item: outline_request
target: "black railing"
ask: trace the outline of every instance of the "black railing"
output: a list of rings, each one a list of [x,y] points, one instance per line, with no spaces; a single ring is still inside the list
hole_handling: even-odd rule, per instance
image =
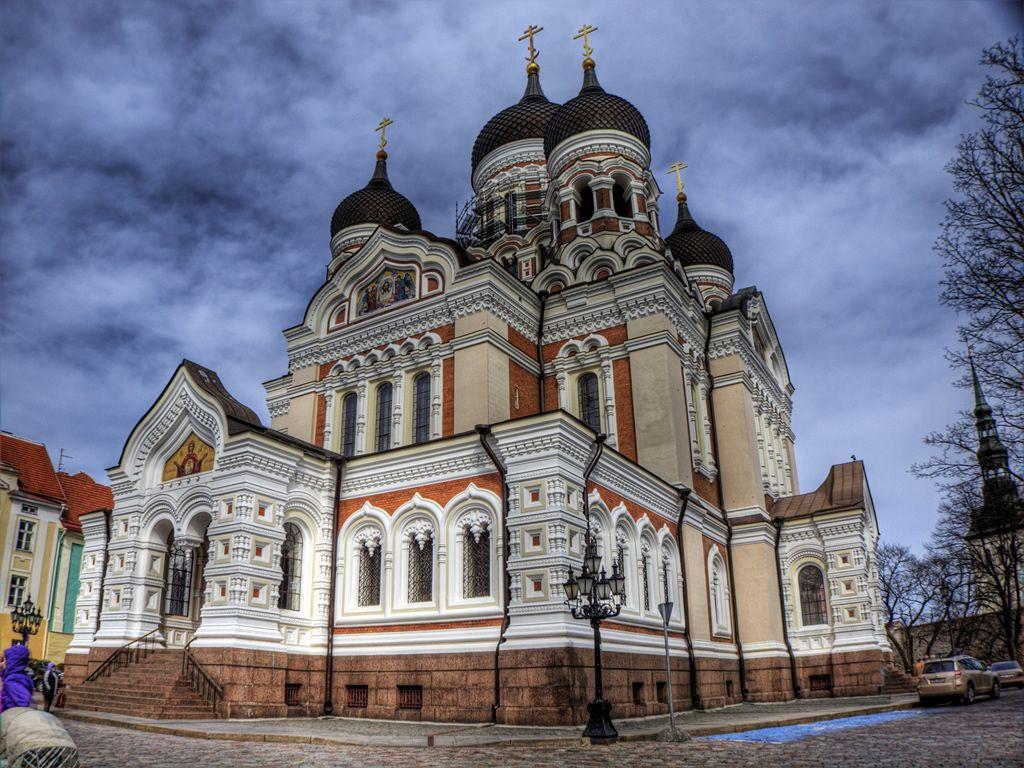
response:
[[[223,687],[217,683],[209,673],[190,651],[191,639],[183,650],[182,665],[182,677],[188,684],[190,688],[209,703],[215,713],[217,712],[218,703],[223,699]]]
[[[155,650],[163,647],[155,636],[160,629],[155,629],[142,636],[120,647],[86,678],[86,682],[96,680],[102,675],[108,676],[113,672],[123,667],[138,663]]]

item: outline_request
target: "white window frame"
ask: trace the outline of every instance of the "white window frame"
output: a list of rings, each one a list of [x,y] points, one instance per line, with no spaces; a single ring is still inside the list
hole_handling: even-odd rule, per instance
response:
[[[7,606],[14,608],[21,604],[24,600],[28,585],[28,576],[17,574],[11,574],[9,581],[9,587],[7,597]],[[18,593],[18,599],[14,600],[14,596],[16,589]],[[20,585],[16,587],[14,581],[20,580]]]
[[[26,518],[19,518],[15,542],[15,550],[30,553],[34,551],[35,535],[37,525],[37,521]]]
[[[709,594],[710,620],[713,635],[723,637],[731,635],[730,596],[730,586],[728,582],[728,574],[724,558],[716,545],[709,550],[707,561],[707,569]]]

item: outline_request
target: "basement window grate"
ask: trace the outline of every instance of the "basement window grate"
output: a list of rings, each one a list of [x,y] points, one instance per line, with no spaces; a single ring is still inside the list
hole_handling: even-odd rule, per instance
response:
[[[301,704],[300,692],[302,685],[299,683],[285,683],[285,704],[288,706],[300,706]]]
[[[831,675],[825,674],[823,675],[811,675],[809,679],[810,689],[812,691],[830,691],[832,688],[832,680]]]
[[[422,686],[406,685],[398,685],[398,709],[415,710],[422,709],[423,694],[423,690]]]
[[[350,708],[368,708],[368,685],[346,685],[346,706]]]

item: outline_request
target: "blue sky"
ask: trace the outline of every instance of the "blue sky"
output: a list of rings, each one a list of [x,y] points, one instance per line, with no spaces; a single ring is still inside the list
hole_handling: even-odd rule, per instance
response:
[[[329,260],[329,222],[334,206],[372,174],[376,122],[386,113],[397,122],[389,132],[391,181],[417,205],[426,229],[451,236],[456,205],[469,196],[470,149],[487,118],[522,95],[525,50],[515,39],[528,23],[539,24],[543,87],[551,100],[564,101],[579,91],[581,55],[571,35],[584,21],[600,27],[592,41],[603,87],[634,102],[650,123],[655,171],[684,159],[692,214],[726,240],[735,256],[737,286],[755,284],[764,292],[794,379],[798,466],[803,491],[815,488],[831,464],[855,455],[865,459],[884,537],[918,546],[934,524],[937,495],[930,482],[913,478],[907,469],[928,455],[921,438],[970,404],[942,355],[955,340],[956,317],[938,304],[939,261],[931,250],[952,184],[943,170],[961,133],[977,127],[977,114],[966,103],[982,80],[979,51],[1021,28],[1019,4],[997,0],[901,0],[897,2],[675,2],[591,3],[39,2],[12,1],[2,11],[0,274],[0,418],[3,428],[69,451],[69,466],[102,478],[129,432],[184,356],[216,369],[232,392],[266,418],[261,382],[286,371],[282,329],[297,323]],[[664,175],[664,234],[675,221],[671,178]]]

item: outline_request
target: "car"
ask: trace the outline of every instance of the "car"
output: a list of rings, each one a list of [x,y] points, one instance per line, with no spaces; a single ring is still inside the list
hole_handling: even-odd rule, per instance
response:
[[[955,656],[925,662],[919,681],[918,688],[919,699],[924,704],[932,703],[939,700],[951,700],[968,705],[973,703],[979,694],[986,694],[993,698],[999,698],[1001,685],[998,675],[990,670],[983,662],[968,656]]]
[[[1024,670],[1018,662],[1014,661],[1000,661],[994,662],[991,666],[991,670],[997,674],[1001,687],[1004,688],[1011,687],[1024,688]]]

